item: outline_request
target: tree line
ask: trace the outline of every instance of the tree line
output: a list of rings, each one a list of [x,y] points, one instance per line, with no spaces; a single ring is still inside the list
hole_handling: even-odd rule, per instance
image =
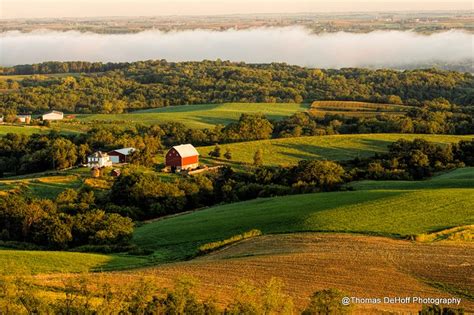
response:
[[[315,100],[349,100],[388,103],[395,100],[411,105],[419,105],[426,101],[441,97],[456,105],[468,105],[474,103],[473,75],[466,73],[452,72],[433,69],[400,71],[392,70],[375,70],[348,68],[339,70],[325,69],[315,69],[289,65],[282,63],[260,64],[248,64],[223,61],[181,62],[177,63],[160,60],[113,64],[90,63],[84,62],[48,63],[18,66],[11,68],[1,68],[0,72],[7,74],[17,74],[32,73],[37,74],[20,81],[0,80],[0,113],[40,113],[50,109],[54,109],[74,113],[120,113],[137,109],[162,107],[176,105],[233,102],[311,102]],[[43,74],[74,72],[82,74],[63,77],[51,77]]]

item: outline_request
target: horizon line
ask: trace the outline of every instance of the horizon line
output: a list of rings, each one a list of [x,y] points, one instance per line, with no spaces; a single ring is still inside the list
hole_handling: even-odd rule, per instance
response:
[[[158,15],[154,14],[150,15],[101,15],[79,16],[66,16],[26,17],[17,17],[13,18],[11,17],[5,18],[0,15],[0,20],[6,21],[9,20],[13,21],[16,20],[36,20],[59,19],[79,19],[96,18],[100,19],[111,18],[140,18],[145,17],[149,18],[156,17],[209,17],[242,16],[280,15],[293,16],[305,14],[326,15],[347,14],[382,13],[386,14],[395,13],[426,13],[424,12],[432,13],[437,12],[441,13],[464,12],[474,14],[474,9],[425,9],[421,10],[417,9],[412,10],[410,9],[405,9],[403,10],[378,10],[356,11],[351,10],[345,11],[305,11],[288,13],[284,12],[273,12],[245,13],[229,13],[225,14],[221,13],[211,14],[170,14]]]

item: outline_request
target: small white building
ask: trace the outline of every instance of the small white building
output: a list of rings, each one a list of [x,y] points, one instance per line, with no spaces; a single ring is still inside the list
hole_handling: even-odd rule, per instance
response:
[[[112,161],[110,160],[110,156],[106,153],[99,151],[97,151],[87,157],[87,163],[88,167],[92,168],[97,167],[99,168],[104,167],[112,166]]]
[[[0,124],[3,124],[4,122],[4,116],[2,116],[4,115],[0,116]]]
[[[42,120],[45,121],[61,120],[65,117],[64,116],[63,112],[53,110],[53,111],[48,112],[42,115]]]

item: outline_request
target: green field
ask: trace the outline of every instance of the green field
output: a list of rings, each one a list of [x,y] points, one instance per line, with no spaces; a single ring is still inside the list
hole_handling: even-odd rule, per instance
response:
[[[152,257],[154,263],[183,259],[196,253],[199,246],[212,241],[222,240],[252,229],[259,229],[265,234],[310,231],[347,232],[403,237],[440,230],[452,227],[474,223],[474,168],[464,168],[428,181],[413,182],[413,189],[401,189],[398,181],[384,181],[368,185],[362,182],[355,185],[362,190],[356,191],[308,194],[260,199],[214,207],[200,211],[147,224],[137,228],[132,241],[137,245],[155,251]],[[452,188],[453,180],[463,178],[465,188]]]
[[[263,150],[263,163],[266,165],[287,165],[294,164],[303,159],[314,159],[345,160],[352,159],[356,157],[367,157],[377,153],[384,152],[389,144],[401,138],[409,140],[420,138],[437,143],[444,144],[457,142],[461,140],[469,140],[473,138],[473,135],[464,136],[448,135],[396,134],[353,134],[345,135],[318,136],[276,139],[246,142],[227,144],[221,144],[223,153],[227,147],[231,150],[232,156],[232,161],[243,163],[253,163],[253,156],[258,149]],[[213,146],[199,147],[198,150],[202,157],[208,157],[208,153],[213,149]]]
[[[49,128],[40,127],[36,126],[20,126],[4,125],[0,125],[0,136],[2,136],[8,133],[12,133],[23,134],[29,135],[37,133],[47,133],[49,130]]]
[[[19,192],[26,193],[31,196],[39,198],[43,198],[54,199],[60,193],[66,189],[70,188],[73,189],[77,189],[82,186],[82,181],[79,176],[71,175],[60,175],[35,177],[35,175],[30,175],[30,177],[11,179],[0,179],[0,192]]]
[[[237,120],[242,113],[263,113],[270,119],[281,119],[300,111],[306,111],[310,105],[300,104],[251,103],[225,103],[220,104],[186,105],[144,110],[123,114],[87,114],[77,115],[76,118],[79,122],[111,122],[131,124],[136,123],[140,123],[148,125],[169,122],[177,122],[185,124],[189,128],[211,128],[218,124],[226,125]]]
[[[79,273],[100,270],[106,266],[116,268],[132,267],[137,264],[143,263],[143,259],[132,257],[123,257],[115,255],[108,255],[70,252],[48,251],[30,251],[16,250],[0,249],[0,275],[20,275],[24,276],[28,275],[50,273]]]

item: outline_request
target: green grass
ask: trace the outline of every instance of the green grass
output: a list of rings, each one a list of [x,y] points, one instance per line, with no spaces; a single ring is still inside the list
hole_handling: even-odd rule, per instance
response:
[[[129,267],[139,263],[143,263],[143,259],[136,257],[125,257],[114,255],[93,254],[85,253],[50,251],[32,251],[16,250],[0,249],[0,275],[28,275],[50,273],[80,273],[101,270],[106,266],[109,268],[120,269],[125,266]]]
[[[429,181],[413,183],[413,189],[400,189],[398,181],[383,181],[378,188],[374,183],[369,189],[356,191],[308,194],[260,199],[219,206],[188,214],[146,224],[137,228],[132,241],[139,246],[155,251],[151,263],[159,263],[182,259],[196,254],[198,247],[203,244],[228,238],[234,235],[253,229],[260,229],[264,234],[309,231],[343,232],[360,233],[402,237],[435,231],[456,226],[472,224],[474,220],[474,168],[467,168],[432,180],[441,182],[448,180],[445,184],[439,183],[437,188],[427,188],[423,186]],[[451,188],[452,179],[460,176],[466,179],[465,188]]]
[[[50,130],[47,128],[35,126],[20,126],[4,125],[0,125],[0,136],[6,135],[7,133],[11,133],[24,134],[29,135],[37,133],[46,133]]]
[[[304,111],[308,109],[310,105],[298,104],[253,103],[226,103],[224,104],[182,105],[156,109],[143,110],[124,114],[87,114],[77,115],[76,119],[81,122],[93,122],[97,121],[123,123],[129,124],[140,123],[148,125],[169,122],[176,122],[185,124],[189,128],[212,128],[219,123],[225,125],[237,120],[242,113],[262,113],[271,119],[281,119],[300,111]]]
[[[474,176],[473,168],[461,168],[437,176],[423,181],[385,181],[381,180],[377,181],[373,180],[367,180],[351,183],[347,185],[357,190],[369,190],[392,189],[404,190],[423,189],[459,188],[474,188],[472,176]]]
[[[54,199],[60,193],[66,189],[70,188],[73,189],[78,189],[82,184],[80,177],[76,175],[68,176],[49,176],[45,175],[42,177],[37,177],[33,174],[32,177],[19,178],[15,179],[4,179],[0,180],[0,191],[14,191],[26,193],[33,197],[50,199]]]
[[[416,138],[422,138],[426,140],[441,144],[452,143],[462,140],[469,140],[473,138],[473,135],[465,136],[441,135],[403,134],[354,134],[352,135],[343,135],[321,136],[275,139],[227,144],[221,144],[223,153],[227,147],[231,150],[232,156],[232,161],[242,163],[253,163],[253,156],[258,149],[263,150],[263,163],[266,165],[285,165],[296,164],[299,160],[308,159],[347,160],[357,157],[366,157],[371,156],[375,153],[385,152],[389,144],[401,138],[412,140]],[[208,153],[213,149],[213,146],[199,147],[198,150],[202,157],[208,157]]]

